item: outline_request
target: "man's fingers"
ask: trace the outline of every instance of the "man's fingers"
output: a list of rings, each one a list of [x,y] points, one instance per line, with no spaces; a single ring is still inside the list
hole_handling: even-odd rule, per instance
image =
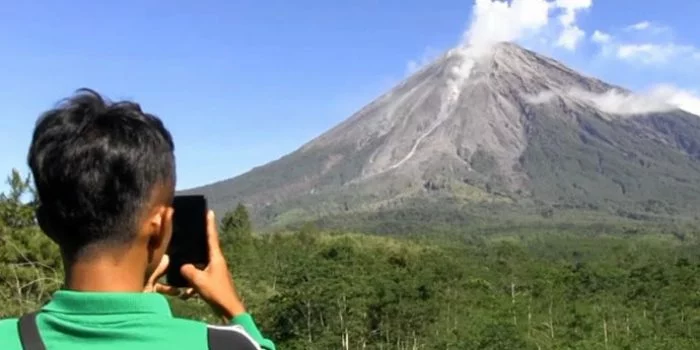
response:
[[[155,290],[157,293],[174,296],[178,296],[181,293],[179,289],[168,285],[164,285],[159,283],[155,285]]]
[[[215,215],[213,211],[209,210],[207,214],[207,231],[210,261],[220,258],[221,254],[221,250],[219,241],[218,230],[216,223]]]
[[[153,274],[156,278],[157,279],[159,278],[166,273],[167,269],[169,265],[169,256],[166,254],[164,254],[158,266]]]
[[[187,300],[196,295],[196,291],[192,288],[182,289],[184,288],[178,288],[158,283],[155,285],[154,290],[158,293],[166,295],[178,297],[183,300]]]
[[[148,280],[148,286],[152,286],[157,283],[155,282],[166,273],[169,263],[169,257],[166,253],[161,259],[158,265],[154,271],[151,275]]]
[[[183,277],[193,286],[197,286],[201,284],[201,280],[204,276],[204,272],[198,269],[192,264],[187,264],[182,266],[180,271]]]

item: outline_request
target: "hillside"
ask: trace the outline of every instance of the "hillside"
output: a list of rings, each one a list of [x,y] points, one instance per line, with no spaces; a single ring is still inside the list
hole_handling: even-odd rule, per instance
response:
[[[509,43],[502,43],[487,52],[475,52],[466,47],[453,49],[359,111],[344,122],[286,156],[237,177],[186,191],[205,194],[216,211],[223,212],[242,202],[249,206],[257,225],[282,225],[321,218],[353,216],[407,209],[466,212],[484,218],[507,212],[534,215],[553,209],[585,210],[637,219],[683,216],[692,217],[700,201],[700,117],[669,108],[665,112],[643,113],[621,113],[599,105],[597,97],[612,93],[630,95],[629,91],[583,75],[554,60]]]

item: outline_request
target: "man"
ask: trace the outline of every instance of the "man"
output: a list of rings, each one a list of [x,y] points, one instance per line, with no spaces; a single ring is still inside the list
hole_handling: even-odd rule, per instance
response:
[[[28,160],[36,185],[40,205],[37,211],[37,220],[42,230],[59,245],[65,268],[65,287],[54,294],[51,300],[32,317],[0,321],[0,350],[65,349],[149,349],[275,349],[274,343],[262,336],[238,296],[220,248],[213,212],[207,216],[210,263],[204,271],[187,264],[180,271],[192,286],[185,294],[197,293],[220,316],[229,322],[230,326],[216,327],[193,321],[173,318],[166,297],[152,292],[175,293],[175,289],[155,282],[163,275],[168,263],[165,252],[170,240],[176,177],[173,140],[158,117],[143,112],[138,104],[130,102],[109,103],[94,91],[84,89],[40,117],[33,134]]]

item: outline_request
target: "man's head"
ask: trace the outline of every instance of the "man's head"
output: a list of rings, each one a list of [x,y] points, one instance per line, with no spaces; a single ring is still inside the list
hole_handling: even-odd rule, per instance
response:
[[[131,249],[141,249],[148,257],[148,269],[152,269],[159,261],[169,242],[172,213],[171,204],[175,187],[175,172],[174,145],[170,134],[156,116],[143,112],[138,104],[130,102],[111,103],[92,90],[83,89],[40,117],[33,134],[28,160],[35,181],[40,206],[37,215],[40,226],[60,247],[66,261],[70,263],[108,253],[113,254]]]

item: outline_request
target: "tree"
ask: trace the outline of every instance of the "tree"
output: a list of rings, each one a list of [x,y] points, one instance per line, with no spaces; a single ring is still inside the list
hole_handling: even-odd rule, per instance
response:
[[[221,231],[231,238],[233,243],[242,243],[245,241],[249,241],[252,236],[252,226],[247,208],[241,203],[239,203],[234,211],[227,213],[222,220]]]
[[[307,246],[314,244],[316,239],[320,232],[319,228],[312,222],[306,222],[300,228],[297,236],[302,243]]]
[[[0,201],[2,204],[0,208],[0,223],[6,225],[11,228],[20,228],[34,226],[34,212],[36,201],[35,191],[31,185],[30,177],[23,178],[17,169],[13,169],[11,175],[7,176],[6,183],[10,188],[9,194],[0,194]],[[26,203],[23,202],[23,198],[29,194],[32,198]]]
[[[237,265],[246,260],[248,255],[253,247],[252,227],[248,211],[243,204],[239,203],[235,210],[227,213],[222,220],[220,229],[221,235],[221,242],[224,253],[229,259],[231,263]]]
[[[63,279],[62,275],[61,260],[57,246],[46,237],[35,224],[34,215],[36,201],[29,177],[23,178],[17,170],[13,171],[6,181],[10,188],[7,194],[0,194],[0,298],[6,302],[0,306],[0,318],[35,310],[43,304],[53,291],[59,288]]]

